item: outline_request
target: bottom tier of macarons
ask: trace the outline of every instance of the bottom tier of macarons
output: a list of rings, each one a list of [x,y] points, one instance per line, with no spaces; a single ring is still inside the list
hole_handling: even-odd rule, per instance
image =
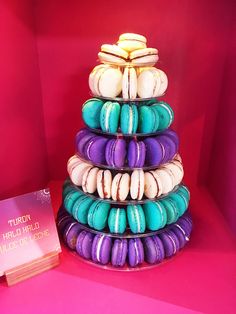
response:
[[[58,212],[57,221],[57,225],[59,233],[64,242],[69,249],[77,254],[85,260],[99,265],[122,270],[137,269],[141,269],[149,266],[156,265],[173,256],[183,248],[189,240],[192,229],[192,219],[188,211],[174,223],[156,232],[151,232],[138,235],[121,236],[97,231],[84,226],[78,223],[62,206]]]

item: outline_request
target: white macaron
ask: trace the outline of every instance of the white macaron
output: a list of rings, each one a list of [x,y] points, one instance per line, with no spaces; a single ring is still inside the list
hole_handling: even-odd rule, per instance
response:
[[[132,67],[126,67],[124,70],[122,82],[122,95],[124,99],[135,99],[137,95],[137,77],[135,69]]]
[[[84,192],[89,193],[94,193],[97,189],[97,174],[99,170],[99,168],[95,167],[91,167],[93,168],[89,168],[84,172],[82,182],[82,188]]]
[[[148,171],[150,172],[145,172],[144,181],[144,193],[147,198],[154,198],[160,196],[163,192],[161,177],[159,177],[157,173],[154,171]]]
[[[144,192],[144,174],[143,170],[142,170],[137,169],[133,171],[131,176],[130,193],[132,199],[136,200],[141,200],[143,196]]]
[[[103,63],[105,63],[120,66],[125,66],[129,55],[127,51],[124,50],[120,47],[116,45],[105,44],[101,46],[101,52],[98,53],[99,60]]]
[[[118,45],[120,47],[128,52],[131,52],[135,50],[140,49],[146,48],[146,44],[147,40],[146,39],[143,35],[132,33],[124,33],[119,36]]]
[[[112,175],[110,171],[101,169],[101,170],[98,171],[97,176],[97,191],[101,199],[102,198],[110,198],[111,196],[111,195]]]
[[[130,177],[128,173],[117,173],[113,179],[112,184],[111,192],[112,196],[112,199],[116,201],[124,201],[128,195],[129,193],[130,181]]]
[[[154,48],[145,48],[143,49],[136,50],[132,52],[131,52],[129,57],[131,61],[131,65],[136,66],[142,67],[146,66],[151,67],[155,65],[158,60],[158,50]]]

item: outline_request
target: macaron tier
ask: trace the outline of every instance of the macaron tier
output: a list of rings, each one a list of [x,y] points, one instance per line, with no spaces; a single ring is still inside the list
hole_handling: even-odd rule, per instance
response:
[[[68,160],[67,169],[69,177],[63,184],[62,205],[58,213],[57,224],[60,235],[69,249],[86,261],[109,269],[113,268],[122,270],[139,269],[155,266],[176,254],[188,242],[192,228],[192,221],[189,211],[190,192],[183,183],[184,171],[182,159],[179,153],[179,138],[176,132],[170,128],[174,120],[174,112],[170,105],[160,98],[165,94],[168,86],[168,79],[164,71],[155,66],[160,57],[157,49],[148,47],[146,38],[138,34],[127,33],[121,35],[116,44],[103,44],[98,54],[99,65],[95,66],[89,76],[89,85],[92,96],[82,105],[82,117],[86,127],[76,134],[74,155]]]
[[[82,109],[82,116],[84,121],[87,126],[95,131],[113,134],[116,134],[144,136],[148,134],[156,134],[156,132],[161,132],[170,127],[174,119],[174,113],[170,105],[163,101],[158,101],[154,98],[147,101],[138,102],[128,100],[124,102],[118,101],[114,101],[96,98],[91,98],[84,103]]]
[[[156,199],[151,200],[143,199],[139,202],[129,201],[112,201],[100,199],[93,195],[91,196],[79,189],[68,181],[66,181],[63,191],[63,205],[66,211],[73,216],[75,220],[96,230],[101,230],[108,231],[111,233],[127,234],[132,233],[143,233],[148,230],[151,231],[156,231],[164,227],[169,224],[176,222],[178,218],[184,214],[188,208],[190,196],[189,191],[186,186],[182,185],[177,186],[172,192]]]
[[[192,229],[192,220],[188,211],[174,223],[159,231],[132,235],[122,235],[100,232],[85,226],[79,223],[61,207],[58,213],[57,220],[57,226],[60,235],[65,244],[73,254],[88,262],[108,269],[125,270],[135,270],[152,267],[166,261],[178,253],[189,241]]]

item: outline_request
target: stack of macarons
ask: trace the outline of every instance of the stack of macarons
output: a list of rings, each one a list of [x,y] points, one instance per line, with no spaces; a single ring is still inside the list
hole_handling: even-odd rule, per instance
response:
[[[155,48],[148,48],[146,45],[147,41],[145,37],[139,34],[127,33],[120,36],[117,44],[105,44],[101,46],[101,51],[97,54],[101,64],[95,67],[92,71],[89,77],[89,85],[93,95],[98,96],[114,98],[120,96],[124,99],[149,98],[162,96],[166,90],[168,85],[168,80],[166,74],[161,70],[154,67],[159,58],[158,55],[158,50]]]
[[[108,228],[111,233],[117,233],[121,234],[130,230],[133,233],[143,233],[147,230],[155,231],[165,227],[167,225],[176,222],[179,217],[183,215],[188,208],[190,193],[186,186],[180,185],[177,189],[166,196],[155,201],[147,201],[141,204],[135,203],[128,203],[120,207],[116,204],[112,204],[106,201],[95,199],[89,196],[85,195],[82,191],[78,189],[68,181],[67,182],[63,191],[63,206],[76,220],[82,224],[88,225],[95,230],[103,230]]]
[[[62,208],[58,211],[57,221],[57,225],[59,233],[67,246],[81,257],[86,260],[102,265],[120,268],[131,267],[149,267],[147,265],[158,264],[174,255],[188,243],[192,229],[192,220],[190,214],[186,213],[173,224],[158,232],[135,237],[135,236],[127,238],[119,236],[113,236],[107,233],[99,233],[85,227],[79,223],[69,214]]]
[[[109,166],[109,168],[123,168],[127,167],[131,168],[156,167],[173,159],[177,155],[179,148],[179,140],[177,134],[173,131],[168,129],[160,134],[150,137],[141,138],[141,139],[126,137],[114,137],[102,135],[99,135],[86,129],[83,129],[76,134],[75,149],[77,154],[80,158],[99,166]]]
[[[102,45],[97,57],[101,63],[92,70],[89,76],[89,86],[93,96],[84,103],[82,109],[82,117],[86,126],[77,133],[75,141],[75,154],[68,160],[67,167],[69,177],[64,183],[62,196],[63,202],[57,218],[58,230],[66,245],[84,259],[97,264],[126,269],[133,267],[141,268],[147,265],[159,263],[178,252],[188,242],[192,227],[192,221],[188,212],[190,197],[189,189],[183,184],[184,169],[179,152],[179,137],[170,127],[174,119],[174,113],[169,104],[157,98],[165,94],[169,81],[163,71],[155,67],[159,57],[158,49],[147,47],[147,39],[140,34],[127,33],[121,35],[115,45],[108,44]]]
[[[123,103],[115,101],[108,101],[96,98],[91,98],[84,103],[82,109],[82,116],[85,123],[89,128],[96,129],[100,129],[104,132],[109,133],[115,133],[120,132],[124,134],[133,134],[140,133],[142,134],[153,133],[167,129],[172,123],[174,119],[174,113],[171,107],[166,102],[153,100],[142,102],[141,104],[135,103]]]
[[[178,154],[170,161],[155,169],[143,171],[142,169],[136,169],[124,172],[106,169],[95,166],[90,163],[84,162],[81,158],[74,154],[69,160],[67,166],[68,173],[72,183],[78,186],[82,186],[83,192],[92,194],[97,193],[100,198],[105,198],[109,199],[111,198],[115,201],[124,201],[128,199],[139,200],[143,199],[144,194],[146,198],[155,198],[172,191],[174,187],[181,183],[184,173],[183,166]]]

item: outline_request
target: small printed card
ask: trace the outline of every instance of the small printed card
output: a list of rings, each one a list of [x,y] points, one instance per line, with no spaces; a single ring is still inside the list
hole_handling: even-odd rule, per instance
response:
[[[52,252],[57,253],[61,252],[60,245],[54,218],[49,189],[45,189],[39,191],[30,193],[0,201],[0,276],[4,275],[7,271],[41,258]]]

